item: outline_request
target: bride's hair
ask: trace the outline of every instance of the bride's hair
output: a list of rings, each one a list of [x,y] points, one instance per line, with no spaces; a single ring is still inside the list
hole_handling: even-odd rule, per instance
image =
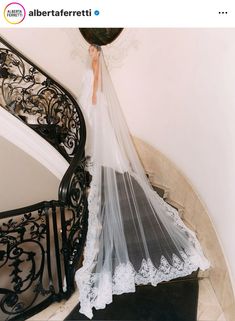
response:
[[[97,51],[99,51],[100,53],[101,49],[101,46],[94,44],[89,45],[97,49]]]

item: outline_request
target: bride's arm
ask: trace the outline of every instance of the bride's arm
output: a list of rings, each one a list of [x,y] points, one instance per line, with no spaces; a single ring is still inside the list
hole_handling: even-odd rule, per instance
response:
[[[93,58],[92,63],[92,68],[94,77],[93,86],[92,100],[92,104],[95,105],[97,101],[97,94],[99,78],[99,54],[97,51],[97,55]]]

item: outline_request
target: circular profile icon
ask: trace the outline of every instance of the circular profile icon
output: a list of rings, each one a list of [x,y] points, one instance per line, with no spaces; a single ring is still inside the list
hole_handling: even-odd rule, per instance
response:
[[[24,7],[24,6],[17,2],[11,2],[5,7],[4,12],[4,16],[7,22],[11,24],[17,24],[21,23],[24,19],[26,15],[26,11]]]

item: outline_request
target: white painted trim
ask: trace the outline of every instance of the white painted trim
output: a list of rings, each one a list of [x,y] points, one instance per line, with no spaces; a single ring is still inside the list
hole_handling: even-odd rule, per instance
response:
[[[22,150],[44,166],[45,167],[60,180],[61,180],[64,174],[68,167],[68,162],[64,159],[60,153],[56,151],[53,147],[35,132],[4,109],[5,108],[0,107],[0,135],[13,144]]]

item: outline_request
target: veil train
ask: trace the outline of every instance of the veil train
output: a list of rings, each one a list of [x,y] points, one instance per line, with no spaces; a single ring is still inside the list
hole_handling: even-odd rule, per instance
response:
[[[188,275],[199,268],[205,271],[209,266],[209,262],[204,256],[199,243],[194,233],[184,225],[176,210],[166,203],[152,188],[146,176],[132,141],[107,69],[102,51],[97,46],[93,46],[93,54],[91,64],[85,75],[80,99],[80,104],[85,111],[88,130],[87,154],[90,158],[88,165],[92,178],[88,199],[89,209],[89,215],[88,230],[83,265],[76,273],[76,282],[79,290],[80,312],[92,319],[92,308],[101,309],[111,302],[113,294],[135,292],[135,285],[150,284],[155,286],[160,282]],[[96,70],[98,74],[98,87],[94,89]],[[93,101],[95,89],[96,91],[95,104]]]

